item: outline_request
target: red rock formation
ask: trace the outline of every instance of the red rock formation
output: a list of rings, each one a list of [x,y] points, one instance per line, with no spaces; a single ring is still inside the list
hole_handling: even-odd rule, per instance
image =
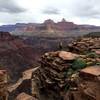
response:
[[[0,41],[11,40],[12,38],[12,36],[8,33],[10,32],[0,32]]]
[[[37,32],[37,33],[42,31],[43,32],[50,32],[48,31],[52,32],[56,32],[55,33],[59,31],[61,32],[64,31],[64,32],[74,30],[74,31],[79,30],[79,31],[82,30],[88,30],[86,31],[92,30],[89,32],[92,32],[94,30],[100,29],[100,26],[90,25],[79,25],[72,23],[74,22],[70,22],[66,21],[63,17],[62,21],[61,21],[57,23],[56,24],[53,20],[49,19],[44,21],[44,23],[17,23],[14,25],[4,25],[0,26],[0,30],[6,32],[4,31],[13,32],[18,32],[16,33],[21,32]]]
[[[41,32],[39,31],[48,32],[55,32],[62,31],[73,30],[78,28],[78,25],[77,25],[72,22],[68,22],[63,18],[61,22],[55,23],[53,20],[49,19],[44,21],[44,23],[38,24],[28,24],[28,25],[24,27],[19,29],[18,27],[17,31],[28,32]]]
[[[29,68],[33,65],[34,61],[34,52],[32,48],[32,47],[29,46],[24,43],[23,40],[22,40],[19,38],[11,35],[7,32],[1,32],[0,35],[0,69],[6,69],[9,73],[12,79],[13,77],[16,81],[16,77],[17,78],[21,75],[20,73],[25,70]]]
[[[46,20],[44,23],[44,24],[46,28],[46,30],[44,31],[50,32],[54,32],[55,28],[55,24],[53,20],[49,19],[50,20]]]
[[[57,23],[56,26],[57,30],[62,31],[72,30],[78,27],[77,26],[77,25],[72,22],[68,22],[64,19],[62,19],[62,21]]]

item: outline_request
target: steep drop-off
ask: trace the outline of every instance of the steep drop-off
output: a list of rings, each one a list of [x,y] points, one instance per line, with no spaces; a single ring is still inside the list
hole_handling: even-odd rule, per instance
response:
[[[16,36],[16,37],[11,35],[7,32],[0,32],[0,69],[6,69],[9,73],[11,80],[15,81],[13,80],[15,80],[21,76],[21,72],[27,69],[32,67],[35,61],[34,60],[34,53],[33,48],[27,45],[23,42],[23,40]]]

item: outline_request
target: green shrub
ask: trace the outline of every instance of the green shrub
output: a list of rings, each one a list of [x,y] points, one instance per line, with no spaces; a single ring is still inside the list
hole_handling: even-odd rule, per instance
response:
[[[79,58],[77,59],[73,62],[72,67],[74,70],[82,69],[86,67],[87,65],[85,61],[83,59]]]
[[[87,57],[94,58],[98,57],[98,56],[95,52],[91,52],[87,54]]]

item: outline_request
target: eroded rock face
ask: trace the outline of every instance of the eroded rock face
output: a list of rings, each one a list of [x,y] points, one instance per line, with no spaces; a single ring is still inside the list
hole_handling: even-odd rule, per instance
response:
[[[32,73],[33,73],[39,68],[37,67],[35,68],[34,68],[27,70],[22,73],[22,77],[19,78],[16,83],[12,84],[11,83],[8,87],[9,96],[9,100],[16,100],[14,99],[18,96],[19,98],[20,94],[25,93],[35,97],[37,96],[33,95],[33,88],[36,88],[32,86],[35,86],[33,84],[32,77]]]
[[[44,23],[38,24],[29,24],[26,26],[22,28],[18,29],[19,31],[28,32],[40,32],[38,31],[45,32],[64,32],[70,30],[72,30],[78,28],[78,25],[77,25],[72,22],[68,22],[64,19],[61,20],[63,21],[56,23],[52,20],[50,19],[46,20],[45,19]]]
[[[70,90],[66,93],[65,98],[64,100],[74,100],[72,99],[77,100],[99,100],[100,98],[100,94],[99,96],[100,90],[100,77],[99,79],[100,75],[100,66],[92,66],[88,67],[84,69],[79,72],[79,75],[75,81],[74,79],[74,83],[77,84],[76,87],[74,87],[72,86]],[[74,88],[76,88],[75,92],[74,89]]]
[[[10,32],[4,32],[0,31],[0,39],[1,41],[8,40],[8,41],[13,39],[13,37],[8,33]]]
[[[46,20],[45,19],[44,23],[38,24],[29,24],[26,26],[21,28],[17,28],[16,31],[30,32],[41,32],[39,31],[44,32],[48,32],[52,33],[57,32],[64,32],[69,30],[73,30],[78,28],[80,27],[72,22],[68,22],[64,19],[63,18],[60,22],[56,23],[52,20],[50,19]]]
[[[57,32],[61,32],[59,33],[65,32],[69,32],[69,31],[73,33],[74,30],[75,34],[76,34],[77,29],[78,31],[81,35],[84,30],[86,33],[100,31],[100,27],[91,25],[79,25],[75,24],[72,22],[67,21],[63,18],[60,22],[57,22],[57,23],[50,19],[44,21],[44,23],[17,23],[14,25],[4,25],[0,26],[0,30],[6,32],[6,31],[11,32],[17,32],[17,35],[20,31],[20,34],[19,35],[23,33],[24,35],[24,31],[25,32],[29,33],[27,35],[32,32],[33,33],[34,33],[38,34],[40,31],[45,33],[49,32],[57,34],[55,33]],[[81,32],[79,31],[82,30]]]
[[[68,91],[66,96],[65,99],[66,100],[73,100],[73,97],[77,100],[77,97],[79,100],[88,100],[86,98],[87,96],[83,96],[84,95],[88,95],[88,93],[86,94],[83,92],[84,88],[82,87],[81,86],[81,82],[84,86],[84,82],[83,81],[88,81],[86,83],[88,87],[85,87],[91,89],[92,89],[92,85],[94,88],[92,91],[93,92],[94,90],[100,91],[98,90],[97,89],[98,85],[100,81],[96,82],[94,82],[93,78],[96,79],[96,76],[99,76],[100,73],[99,72],[100,66],[98,65],[97,67],[97,63],[100,63],[100,61],[98,61],[96,60],[100,58],[100,56],[96,56],[95,58],[88,55],[84,55],[76,54],[71,52],[61,51],[55,51],[57,52],[52,52],[46,53],[42,56],[40,61],[41,65],[39,69],[34,73],[32,78],[35,79],[36,79],[38,89],[41,91],[42,90],[40,89],[45,90],[44,95],[45,93],[46,92],[50,99],[52,97],[52,96],[55,97],[50,100],[61,100],[62,100],[66,93],[66,89]],[[96,100],[94,99],[90,99],[93,97],[89,96],[90,100]],[[40,97],[42,97],[43,93],[42,96],[40,91]],[[91,65],[93,65],[93,67],[88,67]],[[97,77],[97,79],[98,81],[100,77]],[[86,75],[81,77],[82,74]],[[51,95],[48,93],[53,93],[54,95],[51,94]],[[79,78],[82,78],[83,80],[82,82],[82,80]],[[99,91],[98,93],[97,91],[97,97],[98,95]],[[86,76],[86,79],[83,78]],[[84,99],[82,97],[82,96],[84,97]],[[47,99],[45,100],[49,100],[49,99]],[[80,70],[80,74],[79,72]],[[79,88],[81,87],[81,89]],[[98,96],[97,98],[99,98]],[[41,98],[40,100],[42,100]],[[84,70],[81,70],[82,69]],[[95,88],[96,86],[96,89]],[[81,93],[82,91],[82,94]]]
[[[8,100],[8,93],[7,89],[8,81],[8,75],[6,70],[0,70],[0,99],[4,100]]]
[[[96,51],[97,49],[97,54],[99,52],[100,48],[100,38],[98,37],[99,38],[94,38],[90,37],[88,38],[81,38],[75,41],[70,44],[68,44],[68,46],[71,52],[81,53],[85,53],[93,51]]]
[[[41,95],[42,92],[41,89],[44,90],[46,91],[44,93],[43,91],[44,96],[46,92],[49,97],[48,99],[47,99],[42,99],[44,100],[49,100],[49,99],[54,100],[60,100],[62,99],[66,89],[67,85],[69,82],[68,78],[72,75],[75,70],[73,70],[72,65],[72,64],[79,55],[69,52],[63,51],[55,51],[57,52],[52,52],[46,53],[42,56],[40,61],[41,65],[39,69],[34,73],[33,72],[33,77],[31,78],[36,79],[37,86],[40,91],[40,98],[42,98],[43,95]],[[43,97],[47,98],[46,97],[46,96]],[[50,91],[50,95],[49,93]],[[43,100],[41,99],[39,99],[41,100]]]
[[[89,32],[93,32],[95,30],[100,30],[100,27],[93,26],[89,25],[78,25],[72,22],[69,22],[67,21],[63,18],[61,21],[57,22],[57,23],[50,19],[44,21],[44,23],[30,23],[23,26],[17,27],[15,29],[16,33],[17,31],[22,32],[24,33],[25,32],[31,33],[29,32],[37,33],[37,34],[41,32],[46,33],[55,33],[55,34],[60,32],[62,34],[64,32],[70,32],[74,33],[72,31],[76,32],[78,29],[78,33],[80,30],[85,31],[89,33]]]
[[[0,69],[6,69],[8,72],[11,78],[12,79],[16,80],[21,74],[21,72],[29,68],[30,68],[31,65],[32,67],[34,60],[34,54],[33,49],[24,43],[23,40],[22,40],[19,38],[11,35],[10,33],[6,32],[0,32]]]

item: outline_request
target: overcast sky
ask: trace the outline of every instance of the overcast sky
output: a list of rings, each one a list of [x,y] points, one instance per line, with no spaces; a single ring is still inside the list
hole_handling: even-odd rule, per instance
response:
[[[100,25],[100,0],[0,0],[0,24],[12,24],[17,23],[38,22],[42,22],[46,19],[52,19],[56,22],[62,20],[60,19],[64,18],[68,21],[72,21],[77,24],[85,24]]]

